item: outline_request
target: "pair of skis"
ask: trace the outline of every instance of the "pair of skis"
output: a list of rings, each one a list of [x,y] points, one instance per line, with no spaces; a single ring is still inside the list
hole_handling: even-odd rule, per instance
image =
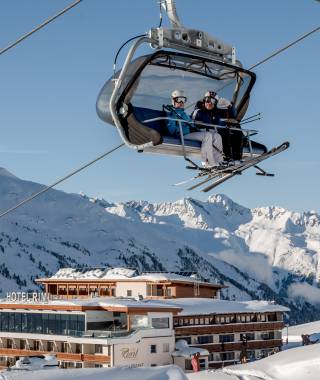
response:
[[[242,163],[224,167],[215,168],[209,169],[202,169],[197,175],[186,181],[175,184],[175,186],[183,185],[191,181],[200,179],[206,177],[187,189],[188,190],[193,190],[207,183],[211,182],[209,186],[203,188],[202,191],[207,192],[211,190],[226,181],[232,178],[233,176],[242,174],[246,170],[252,167],[254,167],[258,170],[257,175],[268,176],[273,176],[273,174],[268,173],[259,167],[258,164],[263,161],[286,150],[289,146],[289,142],[285,142],[279,146],[272,149],[256,157],[250,158]]]

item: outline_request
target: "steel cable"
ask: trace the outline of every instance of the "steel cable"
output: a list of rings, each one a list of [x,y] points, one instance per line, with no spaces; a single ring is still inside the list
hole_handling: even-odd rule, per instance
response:
[[[78,0],[73,3],[55,15],[46,20],[38,26],[18,39],[17,40],[6,47],[0,50],[0,55],[4,54],[6,52],[17,45],[30,36],[39,30],[65,13],[80,3],[83,0]]]
[[[99,156],[93,160],[73,171],[67,175],[41,190],[31,195],[31,196],[20,202],[14,206],[0,213],[0,218],[6,215],[20,207],[29,202],[35,198],[61,183],[83,170],[92,165],[103,158],[104,158],[123,146],[126,145],[123,143],[113,148],[107,152]]]

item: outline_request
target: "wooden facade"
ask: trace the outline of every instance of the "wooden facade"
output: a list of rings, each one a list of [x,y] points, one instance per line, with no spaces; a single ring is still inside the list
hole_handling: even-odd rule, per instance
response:
[[[207,349],[209,353],[209,368],[218,368],[224,365],[234,364],[240,361],[242,355],[246,356],[246,360],[255,359],[281,350],[282,344],[282,338],[281,331],[284,327],[282,312],[239,313],[217,313],[218,314],[178,316],[174,316],[174,325],[176,341],[183,339],[191,346]]]
[[[164,280],[138,280],[132,279],[120,280],[90,280],[60,279],[49,278],[45,279],[39,279],[35,281],[45,287],[45,293],[50,296],[63,299],[82,298],[86,298],[94,296],[119,296],[117,288],[125,283],[128,289],[130,289],[130,284],[141,284],[143,298],[152,299],[188,298],[215,298],[219,297],[219,291],[227,286],[217,284],[194,281],[192,279],[184,281]]]

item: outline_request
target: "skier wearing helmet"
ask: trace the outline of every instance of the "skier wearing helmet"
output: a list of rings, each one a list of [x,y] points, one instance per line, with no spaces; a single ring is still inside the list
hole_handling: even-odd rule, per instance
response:
[[[167,116],[170,118],[167,123],[167,128],[170,134],[175,137],[180,139],[180,133],[179,122],[172,119],[178,119],[185,120],[181,123],[183,135],[185,139],[200,141],[201,143],[201,156],[203,167],[217,167],[223,159],[222,152],[222,146],[221,137],[218,133],[214,133],[202,130],[201,131],[196,128],[192,119],[185,111],[184,109],[187,98],[182,90],[174,90],[171,94],[171,99],[172,105],[166,107],[169,111]]]
[[[219,128],[218,131],[222,138],[224,156],[228,159],[239,160],[242,158],[242,139],[243,135],[241,131],[227,128],[227,124],[223,119],[235,118],[236,114],[236,110],[232,103],[226,99],[217,97],[219,96],[213,91],[207,91],[201,101],[197,102],[195,109],[191,115],[193,120],[201,123],[210,124],[217,126],[222,126],[226,128]],[[217,133],[214,129],[212,133]]]

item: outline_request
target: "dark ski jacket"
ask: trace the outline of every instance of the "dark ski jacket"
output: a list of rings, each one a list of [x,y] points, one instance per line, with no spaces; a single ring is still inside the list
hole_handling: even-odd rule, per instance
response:
[[[207,110],[201,101],[197,103],[195,108],[191,115],[192,119],[196,121],[202,122],[208,124],[213,124],[221,126],[225,126],[227,124],[221,119],[234,118],[236,115],[236,111],[235,106],[231,105],[226,109],[221,109],[216,106],[211,110]]]

